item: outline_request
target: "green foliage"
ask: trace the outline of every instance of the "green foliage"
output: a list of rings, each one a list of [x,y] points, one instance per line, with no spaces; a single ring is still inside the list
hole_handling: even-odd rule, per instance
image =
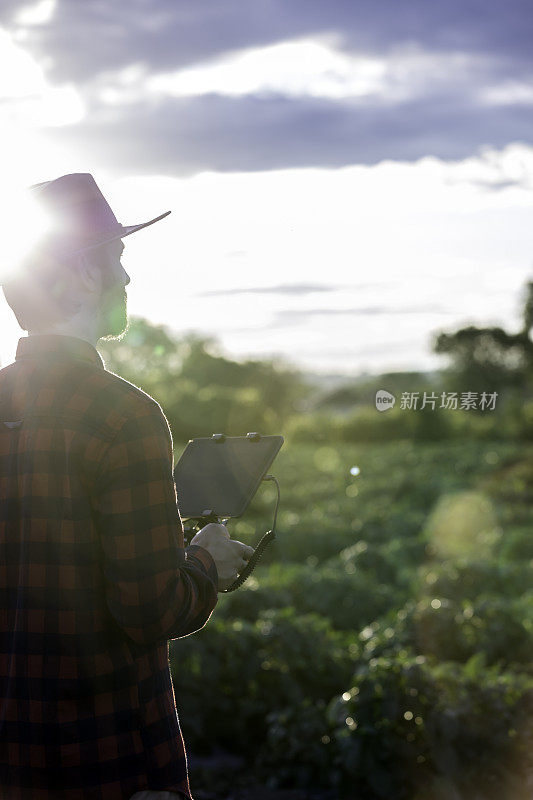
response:
[[[207,751],[216,743],[251,755],[266,737],[268,713],[293,706],[297,707],[306,700],[316,703],[336,693],[349,680],[358,646],[352,638],[334,630],[326,619],[313,615],[302,615],[293,608],[262,611],[254,623],[243,620],[227,620],[214,616],[207,627],[193,636],[172,643],[172,659],[173,679],[178,705],[182,713],[184,733],[196,752]]]
[[[371,658],[406,651],[431,657],[439,661],[451,661],[466,662],[477,655],[482,655],[484,665],[497,665],[503,669],[514,668],[526,671],[531,667],[533,656],[533,594],[512,601],[499,597],[490,596],[474,601],[455,601],[437,597],[411,600],[399,612],[393,612],[363,629],[360,634],[364,657]]]
[[[516,560],[526,564],[533,561],[533,544],[532,525],[527,526],[521,525],[508,530],[505,536],[501,538],[499,545],[499,553],[503,561],[511,561]]]
[[[451,389],[457,391],[498,392],[498,405],[496,411],[490,415],[478,410],[455,417],[456,435],[460,434],[461,428],[466,429],[470,436],[481,438],[494,437],[532,440],[533,436],[533,341],[531,337],[533,298],[533,283],[529,282],[526,286],[522,316],[523,320],[522,328],[517,332],[510,333],[499,327],[481,328],[470,326],[451,333],[441,332],[434,337],[433,344],[434,352],[448,356],[449,367],[442,375]]]
[[[333,730],[331,736],[340,792],[344,797],[406,798],[431,796],[431,785],[437,777],[445,778],[460,797],[507,798],[507,786],[518,782],[526,792],[527,774],[531,766],[533,688],[530,680],[511,675],[501,676],[477,666],[475,662],[465,667],[449,664],[431,667],[423,657],[398,657],[373,659],[357,668],[348,690],[329,704],[327,715]]]
[[[152,325],[143,319],[132,318],[127,332],[120,341],[100,342],[99,348],[107,368],[140,388],[156,399],[164,409],[176,441],[186,441],[191,437],[209,435],[214,432],[223,432],[229,435],[246,433],[250,430],[259,430],[264,433],[278,433],[280,428],[305,392],[304,384],[297,373],[280,364],[264,361],[233,361],[220,354],[214,341],[191,335],[179,338],[165,327]]]
[[[368,444],[319,446],[295,444],[288,440],[275,463],[276,474],[281,481],[282,499],[278,524],[279,533],[276,543],[266,552],[263,563],[295,561],[300,564],[309,558],[318,564],[338,556],[341,550],[362,541],[374,552],[376,547],[382,547],[381,555],[393,563],[399,572],[425,561],[430,543],[424,535],[425,524],[442,496],[479,486],[483,479],[487,481],[487,492],[493,492],[489,477],[495,470],[507,469],[507,460],[516,460],[517,446],[503,443],[479,444],[454,443],[443,446],[397,442],[377,446]],[[250,543],[255,541],[248,532],[270,526],[274,494],[268,495],[266,486],[257,497],[242,523],[233,523],[236,537]],[[358,466],[361,472],[354,476],[349,472],[352,466]],[[380,577],[381,583],[391,577],[387,571]]]
[[[466,439],[477,441],[533,441],[533,401],[507,393],[507,397],[498,400],[500,407],[497,411],[487,411],[480,413],[462,410],[421,409],[415,410],[402,410],[398,407],[384,413],[377,412],[373,406],[363,406],[343,414],[329,414],[319,411],[291,417],[286,429],[293,442],[312,442],[316,444],[339,443],[387,442],[393,440],[409,440],[417,442],[462,441]]]
[[[289,439],[275,464],[282,491],[278,538],[247,582],[236,592],[222,596],[205,631],[172,643],[171,655],[177,701],[186,741],[196,754],[219,746],[248,758],[248,770],[264,785],[329,791],[337,798],[416,800],[524,800],[532,774],[530,725],[533,646],[531,446],[496,442],[345,444],[295,444]],[[231,536],[253,543],[270,524],[274,494],[266,485],[243,520],[230,522]],[[452,525],[468,541],[462,556],[453,545]],[[487,530],[494,534],[481,549],[480,544]]]
[[[472,600],[479,596],[492,595],[508,598],[516,597],[531,589],[532,568],[530,562],[507,562],[490,559],[479,561],[463,559],[453,561],[447,560],[440,564],[436,563],[422,566],[419,573],[419,586],[421,590],[429,592],[435,597],[444,597],[450,599],[467,599]]]
[[[317,410],[338,411],[347,412],[351,411],[356,407],[374,405],[377,390],[385,389],[399,398],[403,392],[419,392],[421,397],[424,392],[436,391],[444,389],[438,376],[431,376],[431,380],[427,374],[419,372],[396,372],[364,377],[352,382],[347,382],[338,387],[318,393],[312,407]]]
[[[332,442],[386,442],[392,439],[406,439],[415,437],[416,416],[396,408],[383,414],[379,414],[374,407],[368,406],[362,406],[354,411],[343,415],[333,415],[322,412],[310,413],[292,418],[286,433],[294,442],[313,442],[317,444]]]
[[[358,665],[345,692],[331,699],[324,713],[322,706],[306,704],[297,709],[269,714],[267,744],[260,754],[259,766],[265,776],[274,774],[276,786],[297,785],[311,788],[335,786],[339,798],[389,799],[482,797],[486,800],[526,797],[528,774],[532,767],[531,750],[533,735],[530,716],[533,704],[532,681],[514,676],[501,676],[481,668],[474,659],[464,667],[447,663],[433,668],[421,657],[402,656],[376,658]],[[512,787],[517,794],[507,793]]]
[[[508,387],[523,387],[526,383],[533,350],[532,344],[528,337],[522,333],[518,334],[510,334],[498,327],[481,329],[471,326],[450,334],[442,333],[436,337],[434,347],[435,353],[451,355],[455,368],[449,376],[455,390],[464,392],[467,385],[470,391],[500,391]]]
[[[235,361],[223,355],[214,340],[191,334],[179,337],[163,326],[155,326],[140,318],[131,318],[129,330],[120,341],[100,342],[99,347],[108,369],[143,389],[161,404],[169,420],[176,442],[183,442],[192,437],[221,431],[232,435],[258,429],[265,433],[277,433],[280,429],[295,442],[311,442],[316,444],[378,442],[407,439],[417,442],[472,439],[533,440],[533,347],[526,333],[510,334],[470,329],[452,334],[441,334],[437,351],[449,353],[456,366],[446,372],[429,375],[418,373],[393,373],[369,378],[326,392],[305,382],[295,370],[276,362],[255,360]],[[401,410],[399,400],[402,392],[439,392],[452,390],[499,391],[497,411],[480,413],[470,411],[434,409]],[[374,407],[375,390],[385,387],[398,398],[395,409],[379,414]]]
[[[106,366],[154,396],[168,416],[176,442],[218,431],[241,434],[253,430],[286,434],[286,443],[274,465],[282,489],[277,538],[252,576],[237,592],[221,596],[206,629],[171,644],[171,666],[180,720],[189,749],[199,755],[221,747],[247,758],[263,785],[329,790],[337,798],[369,800],[525,800],[533,780],[532,702],[533,610],[532,606],[533,450],[521,441],[533,436],[533,403],[508,390],[517,379],[527,359],[526,326],[519,336],[522,356],[515,360],[508,334],[457,336],[446,344],[467,378],[469,359],[475,359],[477,381],[502,380],[504,398],[497,414],[410,412],[397,408],[381,415],[372,406],[375,387],[395,392],[436,390],[461,374],[428,376],[389,376],[381,386],[369,381],[314,399],[299,376],[276,363],[229,360],[210,341],[191,336],[179,338],[165,329],[135,319],[123,341],[101,347]],[[253,545],[272,522],[274,488],[265,484],[243,519],[230,522],[231,536]],[[308,411],[295,416],[305,396]],[[476,390],[469,377],[462,390]]]
[[[324,566],[319,569],[309,565],[286,565],[273,564],[256,589],[243,589],[220,600],[220,613],[231,618],[233,614],[245,619],[254,619],[260,604],[278,607],[285,605],[296,607],[303,614],[313,613],[320,615],[329,621],[336,630],[356,631],[400,602],[400,595],[385,583],[379,584],[372,573],[357,573],[349,562],[335,566]]]
[[[316,789],[323,788],[338,787],[342,774],[332,762],[336,754],[331,741],[332,727],[326,717],[326,702],[322,699],[314,703],[307,698],[298,706],[290,705],[283,709],[270,711],[266,718],[267,730],[264,744],[257,754],[256,767],[262,780],[272,787],[296,786]]]

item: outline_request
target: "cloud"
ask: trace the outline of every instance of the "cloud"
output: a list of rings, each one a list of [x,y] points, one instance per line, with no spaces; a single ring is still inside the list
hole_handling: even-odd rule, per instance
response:
[[[533,187],[533,152],[530,147],[515,145],[500,151],[489,148],[484,148],[477,158],[472,158],[465,161],[447,165],[447,181],[448,185],[469,184],[484,190],[499,192],[515,187],[531,191]]]
[[[234,97],[249,95],[280,95],[288,97],[322,97],[332,99],[355,98],[371,96],[388,101],[396,101],[430,92],[437,93],[452,83],[464,83],[464,76],[467,71],[471,80],[484,80],[484,72],[490,72],[491,59],[477,55],[452,51],[437,54],[414,45],[396,47],[385,56],[376,56],[346,53],[341,50],[339,38],[325,35],[310,39],[289,40],[261,47],[235,51],[216,59],[171,72],[151,73],[139,63],[116,73],[104,73],[95,83],[105,101],[126,103],[142,96],[156,96],[190,97],[212,94]]]
[[[414,161],[428,154],[446,160],[463,159],[479,150],[482,145],[503,149],[509,142],[531,142],[533,109],[522,106],[508,107],[505,114],[498,108],[475,105],[469,96],[453,95],[429,97],[387,106],[369,99],[356,104],[317,98],[289,99],[283,96],[267,97],[248,96],[231,98],[209,95],[193,98],[168,98],[147,104],[137,103],[125,107],[89,110],[83,123],[55,130],[52,139],[65,148],[82,148],[89,163],[98,163],[117,173],[187,175],[203,171],[254,171],[313,166],[333,168],[353,164],[375,164],[385,160]]]
[[[47,24],[52,19],[57,7],[57,0],[40,0],[36,3],[28,6],[23,6],[16,14],[14,18],[15,24],[24,28],[30,26]]]
[[[384,53],[399,43],[416,43],[435,51],[459,50],[493,55],[496,60],[530,61],[533,21],[528,0],[488,0],[481,5],[471,0],[450,0],[446,3],[436,3],[425,0],[405,0],[400,7],[397,0],[330,0],[326,3],[321,0],[260,0],[245,4],[237,0],[157,0],[129,0],[129,4],[59,0],[55,13],[43,24],[26,29],[17,18],[20,7],[17,0],[3,0],[0,16],[1,23],[27,33],[28,44],[39,58],[52,58],[50,72],[56,80],[88,80],[101,71],[122,69],[137,60],[148,65],[153,72],[194,64],[239,48],[258,47],[288,39],[327,33],[341,35],[345,52],[368,54]]]
[[[198,293],[198,297],[249,294],[299,295],[313,293],[320,293],[334,291],[342,287],[332,285],[301,283],[295,283],[293,284],[282,284],[271,286],[241,288],[225,289]]]
[[[533,105],[533,87],[530,82],[528,83],[516,80],[517,81],[502,81],[481,91],[481,100],[489,105],[502,106],[524,105],[529,106]]]
[[[266,327],[276,327],[294,324],[299,321],[303,322],[312,318],[338,316],[344,317],[371,316],[407,316],[415,314],[420,315],[428,314],[433,315],[438,314],[449,315],[452,311],[436,304],[425,304],[421,306],[408,306],[396,307],[375,305],[345,308],[300,308],[284,309],[276,312],[274,320]]]
[[[48,140],[116,174],[151,173],[184,176],[203,171],[254,171],[313,166],[335,168],[350,164],[375,164],[385,160],[414,161],[428,154],[446,160],[463,159],[485,146],[501,148],[513,141],[530,142],[533,119],[532,64],[525,42],[533,27],[533,19],[521,0],[509,0],[504,9],[497,1],[484,3],[482,15],[466,0],[440,4],[419,0],[406,0],[400,11],[396,0],[340,2],[263,0],[245,5],[234,0],[189,0],[152,2],[131,0],[126,14],[119,4],[43,0],[21,10],[6,0],[0,14],[20,48],[37,59],[47,89],[40,88],[41,98],[24,104],[16,97],[8,107],[23,124],[64,126],[48,133]]]
[[[105,103],[121,104],[161,97],[195,97],[212,94],[229,97],[256,96],[282,96],[290,98],[320,97],[335,100],[367,98],[387,103],[395,103],[427,95],[448,94],[453,87],[481,94],[484,103],[491,105],[493,95],[497,104],[513,104],[513,96],[523,103],[531,102],[531,93],[527,94],[520,83],[514,89],[510,100],[506,99],[507,83],[495,86],[494,81],[501,81],[493,58],[484,55],[454,50],[435,52],[414,43],[401,44],[380,55],[343,52],[339,36],[321,35],[314,38],[289,40],[265,46],[234,51],[206,62],[173,71],[155,73],[148,70],[146,65],[137,63],[117,72],[105,72],[88,84],[91,92]]]
[[[74,87],[69,84],[54,86],[47,81],[42,68],[21,46],[16,44],[4,30],[0,29],[0,97],[3,101],[0,105],[0,121],[5,131],[5,125],[16,125],[27,128],[34,128],[76,123],[84,116],[84,110],[82,102]]]

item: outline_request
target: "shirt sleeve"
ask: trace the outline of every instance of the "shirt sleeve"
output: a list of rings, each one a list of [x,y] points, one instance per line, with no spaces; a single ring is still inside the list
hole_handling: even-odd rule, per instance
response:
[[[97,529],[100,541],[107,605],[111,614],[123,631],[136,643],[147,645],[186,636],[202,628],[209,618],[218,600],[218,577],[215,561],[207,550],[199,546],[184,548],[183,531],[177,507],[173,470],[172,441],[167,421],[159,406],[154,402],[141,410],[139,414],[125,422],[106,452],[97,478],[94,502]]]

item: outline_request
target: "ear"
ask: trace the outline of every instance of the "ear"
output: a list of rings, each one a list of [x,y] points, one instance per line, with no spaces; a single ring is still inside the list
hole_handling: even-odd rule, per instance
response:
[[[88,293],[99,293],[101,288],[101,282],[102,276],[100,266],[90,252],[78,254],[76,259],[75,268],[81,285]]]

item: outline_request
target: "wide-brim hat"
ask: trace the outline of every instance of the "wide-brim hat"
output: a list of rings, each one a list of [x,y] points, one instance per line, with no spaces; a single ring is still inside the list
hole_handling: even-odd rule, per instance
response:
[[[71,255],[86,251],[132,234],[161,220],[172,212],[167,211],[148,221],[132,225],[124,225],[119,222],[91,174],[87,173],[74,173],[64,175],[56,179],[33,185],[29,189],[32,196],[47,217],[48,229],[47,235],[61,253]]]

